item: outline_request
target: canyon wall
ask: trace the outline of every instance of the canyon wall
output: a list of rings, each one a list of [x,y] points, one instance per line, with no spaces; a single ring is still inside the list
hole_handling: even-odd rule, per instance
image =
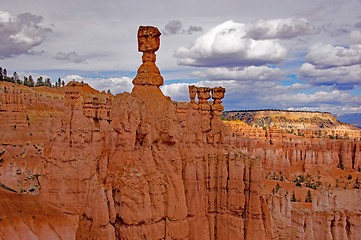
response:
[[[263,130],[257,127],[252,127],[239,121],[232,122],[224,121],[230,131],[230,135],[227,139],[227,143],[235,146],[244,153],[252,157],[256,157],[262,159],[262,163],[265,168],[272,169],[276,171],[293,172],[299,169],[303,172],[311,169],[317,166],[327,167],[336,167],[342,164],[343,167],[348,170],[358,170],[361,166],[361,142],[353,138],[349,139],[333,139],[328,137],[310,133],[308,137],[306,137],[296,133],[292,134],[282,129],[272,128]],[[361,130],[349,130],[350,134],[361,135]]]

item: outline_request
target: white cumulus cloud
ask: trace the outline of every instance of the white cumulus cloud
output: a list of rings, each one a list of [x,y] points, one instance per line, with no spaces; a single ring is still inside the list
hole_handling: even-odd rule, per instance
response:
[[[238,66],[261,65],[269,63],[277,63],[285,59],[286,55],[286,50],[278,41],[273,39],[261,40],[257,40],[246,37],[247,30],[246,25],[242,23],[238,23],[231,21],[227,21],[213,28],[195,40],[191,47],[187,48],[183,47],[178,48],[175,52],[175,56],[178,60],[178,64],[182,65],[211,67],[218,67],[222,66],[227,67]]]

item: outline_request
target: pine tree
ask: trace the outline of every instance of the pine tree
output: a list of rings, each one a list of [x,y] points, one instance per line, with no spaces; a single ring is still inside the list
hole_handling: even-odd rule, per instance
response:
[[[61,87],[61,78],[58,79],[58,85],[57,83],[58,87]]]
[[[305,200],[305,202],[312,202],[312,195],[310,190],[308,190]]]
[[[14,82],[18,84],[22,84],[22,82],[19,77],[17,73],[15,71],[13,74],[13,78]]]
[[[35,87],[42,86],[44,86],[44,82],[42,77],[40,75],[40,78],[39,76],[35,85]]]
[[[0,66],[0,81],[3,81],[3,70]]]
[[[31,75],[29,75],[29,85],[27,86],[32,87],[34,87],[34,83],[35,84],[33,79]]]
[[[279,184],[278,182],[275,188],[275,192],[279,192],[278,191],[281,187]]]
[[[51,87],[50,77],[49,79],[48,77],[45,81],[44,86]]]
[[[295,192],[293,191],[291,199],[291,202],[297,202],[297,198],[295,196]]]
[[[25,76],[24,75],[23,85],[28,86],[29,86],[29,82],[27,77]]]

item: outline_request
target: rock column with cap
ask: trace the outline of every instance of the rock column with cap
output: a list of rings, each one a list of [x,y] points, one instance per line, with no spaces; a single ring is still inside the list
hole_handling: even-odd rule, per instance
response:
[[[139,67],[136,78],[132,81],[135,86],[155,86],[159,87],[159,86],[163,85],[163,78],[160,74],[159,70],[155,63],[156,59],[155,52],[159,49],[160,45],[160,37],[161,33],[156,27],[148,26],[140,26],[138,30],[138,51],[143,53],[142,60],[143,64]]]

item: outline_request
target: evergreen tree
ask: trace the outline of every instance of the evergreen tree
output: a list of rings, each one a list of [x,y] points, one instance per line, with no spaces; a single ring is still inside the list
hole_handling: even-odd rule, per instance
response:
[[[59,84],[57,84],[59,88],[60,86],[61,88],[61,78],[59,78],[57,83]]]
[[[7,71],[4,67],[3,72],[3,80],[7,81]]]
[[[45,81],[44,85],[48,87],[52,87],[51,86],[50,78],[47,78]]]
[[[29,82],[27,77],[25,76],[24,75],[23,85],[28,86],[29,86]]]
[[[291,202],[297,202],[297,198],[295,196],[295,192],[293,191],[292,193]]]
[[[42,77],[40,75],[40,78],[39,76],[35,85],[35,87],[42,86],[44,86],[44,82]]]
[[[22,82],[19,77],[17,73],[15,71],[13,74],[13,78],[14,82],[18,84],[22,84]]]
[[[278,191],[281,187],[279,184],[278,182],[275,188],[275,192],[279,192]]]
[[[3,81],[3,71],[1,67],[0,68],[0,81]]]
[[[310,190],[308,190],[305,200],[305,202],[312,202],[312,195]]]
[[[29,79],[28,82],[29,80],[29,85],[27,86],[31,87],[34,87],[34,83],[35,84],[33,79],[31,75],[29,75]]]
[[[62,81],[62,87],[66,86],[65,85],[65,83],[63,79]]]

